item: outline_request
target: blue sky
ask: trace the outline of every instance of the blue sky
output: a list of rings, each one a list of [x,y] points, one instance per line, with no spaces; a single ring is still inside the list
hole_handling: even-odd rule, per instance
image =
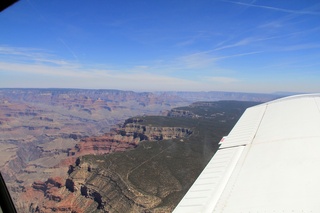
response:
[[[115,89],[140,91],[227,91],[269,93],[280,91],[295,92],[320,92],[320,2],[316,0],[194,0],[91,0],[70,0],[66,1],[58,0],[45,1],[41,0],[22,0],[0,14],[0,87],[5,88],[17,87],[22,88],[72,88]]]

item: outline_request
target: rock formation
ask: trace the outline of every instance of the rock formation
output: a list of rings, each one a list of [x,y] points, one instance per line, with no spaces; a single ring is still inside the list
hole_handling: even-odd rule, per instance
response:
[[[145,210],[154,208],[161,203],[161,199],[159,197],[142,192],[127,181],[122,179],[117,173],[106,170],[101,170],[85,163],[79,163],[75,168],[75,169],[65,181],[58,177],[50,178],[44,182],[36,181],[32,184],[32,188],[29,188],[25,193],[25,195],[37,195],[40,199],[36,202],[31,203],[29,207],[29,212],[115,212],[142,212]]]
[[[32,183],[32,187],[23,188],[21,199],[29,203],[28,207],[30,212],[83,212],[83,208],[88,212],[110,212],[116,211],[119,212],[141,212],[148,209],[155,209],[161,203],[163,198],[175,191],[179,191],[181,187],[179,182],[173,177],[165,181],[168,183],[172,182],[172,184],[167,190],[165,187],[159,191],[151,192],[142,191],[133,185],[129,179],[129,174],[124,180],[116,171],[99,169],[95,164],[90,164],[87,162],[81,162],[81,156],[91,154],[97,155],[118,152],[122,152],[134,148],[142,141],[157,141],[189,137],[192,133],[191,128],[179,127],[153,127],[149,125],[143,125],[143,119],[139,118],[132,118],[125,121],[125,123],[114,129],[109,133],[99,136],[82,138],[80,142],[76,144],[74,148],[68,150],[68,158],[64,159],[59,165],[64,166],[70,163],[67,178],[58,177],[50,178],[45,181],[36,180]],[[31,194],[38,196],[36,200],[26,197]],[[19,208],[26,207],[25,204],[19,203]],[[167,207],[159,209],[166,209]]]
[[[192,130],[188,128],[182,127],[158,127],[146,125],[138,124],[144,121],[141,119],[135,119],[131,118],[126,120],[123,126],[118,128],[115,128],[109,133],[99,136],[83,138],[80,143],[76,144],[73,149],[68,150],[68,156],[79,156],[87,154],[106,154],[114,152],[123,151],[134,148],[142,141],[155,141],[172,139],[181,138],[187,137],[192,134]]]
[[[218,146],[213,141],[219,141],[221,137],[226,134],[246,106],[228,102],[222,103],[198,103],[191,106],[172,109],[166,119],[155,118],[156,123],[148,122],[147,115],[159,115],[174,107],[186,105],[192,100],[217,98],[213,93],[162,93],[138,93],[127,91],[105,90],[41,89],[0,89],[0,169],[8,184],[18,209],[29,212],[83,212],[85,207],[88,211],[108,211],[139,212],[143,211],[168,212],[190,184]],[[230,98],[239,97],[243,99],[250,98],[250,94],[221,94],[218,98]],[[138,115],[142,116],[130,119],[126,118]],[[83,160],[84,155],[93,154]],[[124,121],[123,125],[113,126]],[[254,99],[259,98],[255,94]],[[264,95],[262,99],[269,97]],[[188,169],[179,170],[183,167]]]

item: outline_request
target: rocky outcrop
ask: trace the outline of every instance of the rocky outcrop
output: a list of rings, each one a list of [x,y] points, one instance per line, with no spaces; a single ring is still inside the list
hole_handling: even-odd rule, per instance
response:
[[[188,128],[180,127],[162,127],[146,125],[142,125],[143,119],[139,118],[130,118],[124,122],[123,126],[112,130],[111,132],[101,136],[83,138],[79,144],[78,142],[73,149],[68,150],[68,156],[79,156],[87,154],[105,154],[115,152],[123,151],[134,148],[142,141],[155,141],[172,139],[181,138],[187,137],[192,134],[192,130]]]
[[[36,181],[33,183],[32,188],[27,189],[26,194],[38,194],[38,199],[36,202],[30,203],[29,208],[31,212],[50,212],[54,211],[63,212],[143,212],[146,210],[151,209],[159,205],[163,201],[160,197],[144,192],[136,188],[129,181],[122,178],[114,171],[96,168],[86,162],[80,163],[78,158],[78,164],[73,165],[75,169],[64,182],[60,177],[50,178],[46,182]]]
[[[165,140],[172,139],[188,137],[191,133],[192,135],[192,130],[188,128],[180,127],[161,127],[147,126],[133,123],[131,124],[127,124],[123,129],[126,135],[130,135],[131,136],[140,138],[140,140],[148,140],[152,141],[161,140]]]
[[[216,106],[208,103],[203,103],[199,106],[184,108],[180,108],[182,115],[189,115],[188,111],[200,115],[200,119],[181,118],[177,119],[154,116],[149,117],[145,116],[129,119],[122,125],[115,128],[109,133],[101,136],[87,137],[79,132],[70,132],[64,136],[78,145],[67,150],[69,154],[62,165],[70,167],[59,174],[64,178],[43,178],[33,182],[32,187],[21,188],[23,196],[19,197],[19,209],[31,212],[156,212],[171,212],[188,188],[194,181],[201,170],[207,163],[217,148],[218,139],[230,131],[229,127],[234,125],[219,121],[222,119],[212,119],[213,115],[218,115],[229,122],[234,121],[235,112],[239,118],[241,114],[239,109],[245,109],[247,104],[237,104],[229,106],[233,102],[224,102]],[[101,154],[127,150],[133,148],[145,140],[149,140],[130,152],[116,153],[109,155],[99,155]],[[35,146],[32,150],[39,151],[43,154],[45,150],[42,146]],[[179,140],[171,140],[159,141],[165,139],[173,139],[189,137],[184,143]],[[42,165],[40,161],[35,161],[32,165]],[[23,159],[27,160],[31,156],[25,155]],[[184,128],[184,124],[190,128]],[[84,155],[88,153],[95,155]],[[216,128],[219,123],[220,128]],[[197,132],[191,136],[192,132]]]
[[[184,127],[163,127],[147,125],[143,125],[143,119],[137,118],[133,118],[127,120],[123,126],[118,128],[113,129],[110,133],[101,136],[82,138],[80,142],[72,149],[68,150],[69,158],[64,161],[61,165],[67,165],[67,163],[73,161],[73,165],[69,166],[68,174],[67,178],[58,177],[50,178],[45,181],[34,181],[31,188],[26,189],[24,194],[41,194],[36,201],[34,200],[28,206],[31,212],[50,212],[54,211],[65,212],[81,212],[83,208],[87,212],[111,212],[115,211],[122,212],[142,212],[146,210],[156,208],[166,196],[181,188],[179,182],[168,173],[165,182],[170,183],[168,189],[165,186],[160,189],[139,189],[130,182],[130,172],[125,177],[112,170],[106,169],[99,169],[96,165],[83,161],[76,157],[88,154],[102,154],[123,151],[136,147],[143,140],[154,141],[187,137],[192,134],[192,130]]]
[[[183,106],[189,102],[175,96],[150,93],[139,93],[130,91],[110,90],[55,89],[0,89],[0,169],[10,190],[16,192],[12,194],[15,201],[24,187],[32,186],[34,180],[38,179],[44,182],[48,177],[61,175],[75,158],[84,154],[98,154],[122,151],[134,148],[141,139],[130,136],[125,136],[114,132],[108,135],[100,135],[110,131],[111,127],[130,117],[140,115],[158,115],[163,111],[178,106]]]
[[[139,142],[139,138],[135,138],[132,136],[123,136],[119,134],[115,133],[109,133],[101,136],[91,137],[90,137],[83,139],[82,139],[80,143],[77,143],[73,149],[68,150],[68,155],[71,156],[79,156],[87,154],[105,154],[114,152],[123,151],[136,147]]]
[[[137,137],[141,139],[140,141],[145,140],[153,141],[160,140],[171,139],[187,137],[191,134],[192,134],[192,130],[188,128],[182,127],[176,127],[154,126],[149,124],[145,125],[141,124],[144,122],[143,118],[130,118],[125,121],[123,126],[122,127],[122,128],[115,130],[122,135],[129,136],[134,136],[134,138],[138,138]]]
[[[44,191],[46,191],[47,188],[45,182],[38,181],[34,181],[34,183],[32,185],[33,188],[37,190]]]

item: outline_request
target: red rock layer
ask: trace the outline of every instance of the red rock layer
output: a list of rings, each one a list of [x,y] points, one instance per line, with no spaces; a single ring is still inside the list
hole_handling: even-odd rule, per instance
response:
[[[86,199],[80,201],[78,196],[68,190],[66,186],[66,181],[60,177],[56,177],[52,178],[49,178],[46,182],[36,181],[32,184],[32,187],[27,188],[20,198],[27,201],[33,198],[33,202],[29,204],[29,210],[37,212],[47,213],[48,212],[63,212],[82,213],[88,207],[94,203],[94,200]]]
[[[102,136],[90,137],[81,140],[81,142],[76,145],[75,148],[70,150],[68,154],[70,156],[78,156],[90,154],[105,154],[114,152],[123,151],[136,147],[140,140],[139,138],[135,138],[132,136],[124,136],[114,133],[109,133]]]

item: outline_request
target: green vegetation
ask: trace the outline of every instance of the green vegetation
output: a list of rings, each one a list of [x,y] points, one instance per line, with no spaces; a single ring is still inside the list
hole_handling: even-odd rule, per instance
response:
[[[162,203],[157,207],[166,206],[175,206],[183,196],[209,161],[218,148],[218,143],[223,136],[227,135],[240,117],[246,108],[258,103],[253,102],[220,101],[218,102],[202,102],[193,104],[188,107],[181,107],[175,109],[184,110],[188,110],[200,116],[196,118],[182,117],[148,116],[138,118],[144,120],[140,124],[154,126],[172,127],[174,126],[191,128],[193,132],[188,138],[151,142],[149,141],[141,142],[137,148],[131,151],[114,153],[109,155],[95,156],[91,155],[82,157],[82,161],[96,164],[97,170],[110,170],[118,174],[122,180],[131,184],[139,191],[162,198]]]

